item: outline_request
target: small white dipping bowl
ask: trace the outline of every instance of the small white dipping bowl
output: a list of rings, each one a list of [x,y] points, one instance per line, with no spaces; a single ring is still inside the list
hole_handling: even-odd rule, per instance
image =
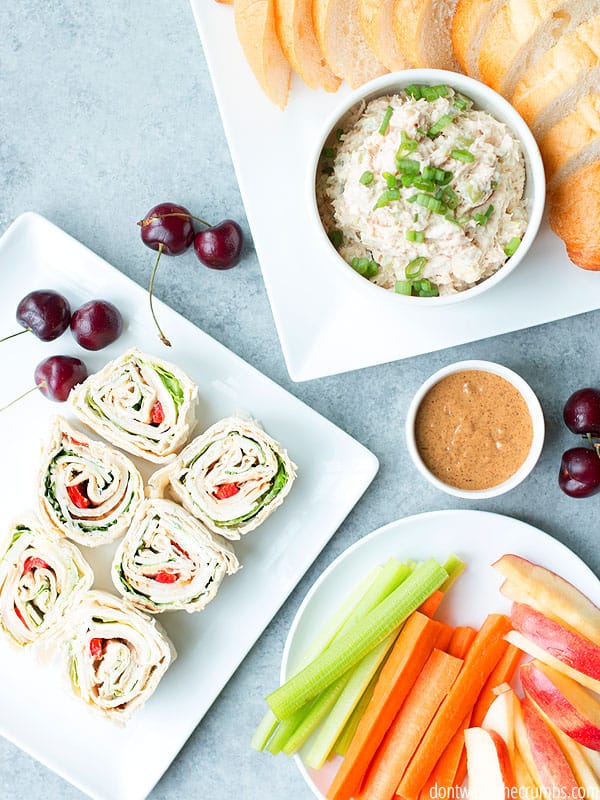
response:
[[[463,301],[477,296],[496,285],[514,270],[526,255],[538,231],[543,214],[545,201],[545,173],[538,146],[530,130],[518,112],[501,96],[483,83],[459,73],[433,69],[413,69],[387,74],[375,79],[346,96],[325,121],[308,161],[307,205],[320,245],[323,261],[346,277],[356,291],[362,291],[366,300],[386,299],[404,308],[407,303],[430,308]],[[524,154],[526,170],[525,198],[528,215],[527,229],[517,250],[494,274],[471,288],[452,294],[428,298],[401,295],[373,283],[356,272],[338,253],[330,241],[321,220],[316,197],[317,171],[323,148],[351,109],[361,102],[397,93],[409,84],[448,85],[473,100],[477,108],[487,112],[508,126],[520,143]]]
[[[539,459],[544,442],[545,426],[542,408],[536,395],[526,381],[513,371],[502,365],[484,360],[467,360],[451,364],[439,370],[423,383],[412,399],[406,416],[405,432],[408,451],[419,472],[436,488],[450,495],[466,499],[476,500],[496,497],[514,488],[528,476]],[[533,432],[531,447],[526,459],[519,469],[507,480],[495,486],[481,490],[465,490],[448,485],[432,474],[423,461],[417,448],[414,429],[417,411],[427,392],[442,379],[456,372],[478,370],[497,375],[505,379],[517,389],[524,399],[531,417]]]

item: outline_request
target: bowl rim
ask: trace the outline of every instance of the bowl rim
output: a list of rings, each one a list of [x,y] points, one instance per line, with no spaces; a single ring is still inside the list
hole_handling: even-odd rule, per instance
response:
[[[323,256],[332,266],[337,264],[337,272],[345,277],[355,291],[370,291],[373,301],[378,297],[384,302],[393,302],[404,309],[407,303],[419,308],[435,308],[469,300],[490,289],[510,274],[525,257],[537,235],[544,213],[546,194],[546,181],[542,158],[536,141],[530,129],[517,111],[505,98],[483,83],[466,75],[446,70],[421,68],[389,73],[374,79],[348,94],[329,114],[322,125],[309,161],[307,188],[309,214],[318,239],[322,245]],[[528,223],[523,239],[515,254],[507,259],[494,274],[477,284],[461,292],[429,298],[405,296],[379,286],[359,274],[342,258],[329,240],[319,212],[316,196],[317,170],[323,147],[341,120],[353,106],[362,101],[399,90],[412,83],[432,85],[444,83],[471,97],[480,108],[506,124],[519,142],[524,154],[526,170],[526,183],[531,185],[528,209]]]
[[[419,472],[436,488],[452,496],[464,499],[477,500],[494,498],[506,493],[521,483],[531,472],[537,463],[542,451],[545,435],[545,422],[542,408],[537,396],[531,387],[518,373],[499,363],[485,360],[471,359],[452,363],[438,370],[423,382],[414,395],[408,409],[405,424],[405,438],[410,457]],[[487,489],[473,490],[466,490],[448,485],[432,474],[423,461],[417,448],[414,430],[416,415],[422,401],[428,391],[442,379],[458,371],[483,371],[503,377],[517,389],[525,401],[531,417],[533,432],[531,445],[526,459],[516,472],[505,481]]]

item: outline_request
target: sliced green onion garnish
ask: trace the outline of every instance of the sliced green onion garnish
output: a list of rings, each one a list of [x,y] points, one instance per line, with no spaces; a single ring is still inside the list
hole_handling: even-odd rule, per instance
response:
[[[405,92],[415,99],[421,99],[423,95],[422,92],[423,87],[416,84],[412,84],[405,87]]]
[[[414,196],[416,202],[420,205],[436,213],[445,214],[448,210],[447,206],[440,200],[430,195],[422,193],[420,193]],[[410,197],[408,201],[412,201]]]
[[[437,85],[433,86],[421,86],[421,93],[424,98],[430,102],[434,101],[440,97],[448,95],[448,88],[444,85]]]
[[[437,184],[442,185],[449,183],[452,179],[453,173],[431,166],[425,166],[422,173],[424,179],[433,181]]]
[[[396,158],[396,164],[400,172],[404,173],[417,175],[420,171],[420,164],[418,161],[406,158]]]
[[[427,262],[427,258],[420,256],[410,261],[407,265],[405,269],[405,275],[407,279],[411,279],[418,278],[422,273],[424,269]]]
[[[361,275],[367,278],[374,277],[379,271],[379,265],[373,259],[354,257],[350,263],[353,269]]]
[[[477,213],[472,216],[478,223],[482,225],[486,225],[494,210],[494,206],[490,204],[490,205],[484,214]]]
[[[359,179],[359,182],[364,185],[368,185],[372,183],[374,179],[374,173],[368,170],[363,172]]]
[[[413,216],[413,222],[419,221],[418,220],[419,216],[418,213],[415,213]]]
[[[343,235],[341,230],[338,229],[334,229],[330,231],[328,235],[331,242],[336,249],[340,247],[343,241]]]
[[[512,237],[509,241],[504,248],[504,252],[508,257],[512,257],[521,243],[520,237]]]
[[[451,151],[451,158],[464,162],[470,163],[474,161],[475,157],[470,151],[462,149],[455,149]]]
[[[401,157],[403,152],[413,152],[418,148],[418,143],[407,135],[405,131],[401,131],[401,143],[396,156],[397,159]]]
[[[395,282],[394,292],[400,294],[410,296],[412,291],[412,286],[410,281],[406,280],[399,280]]]
[[[424,242],[424,231],[408,230],[406,233],[406,240],[413,242],[420,243]]]
[[[436,286],[432,285],[430,289],[426,290],[424,289],[419,290],[418,296],[423,297],[429,297],[438,296],[439,292]]]
[[[392,106],[388,106],[384,115],[379,131],[380,135],[385,135],[388,129],[390,120],[392,116],[393,112]]]
[[[471,108],[473,104],[472,100],[459,93],[457,93],[454,99],[453,104],[454,107],[461,111],[467,110]]]
[[[427,136],[427,132],[419,127],[417,127],[416,130],[416,132],[423,136]]]
[[[369,279],[377,275],[379,271],[379,264],[373,260],[370,260],[366,270],[365,277]]]
[[[397,181],[396,176],[391,173],[387,172],[383,172],[382,175],[389,189],[394,189],[397,185]]]
[[[449,186],[445,186],[442,191],[442,195],[441,199],[445,202],[448,207],[453,210],[456,209],[459,203],[459,197]]]
[[[335,157],[335,151],[333,148],[329,147],[325,147],[322,152],[323,157],[328,158],[330,159]]]
[[[436,136],[449,124],[453,121],[453,116],[449,114],[443,114],[432,126],[427,133],[428,136],[432,138]]]
[[[428,192],[433,192],[436,187],[433,181],[418,178],[413,181],[413,185],[418,189]]]
[[[404,174],[400,176],[400,178],[401,182],[404,187],[408,187],[412,185],[414,180],[416,177],[416,175],[410,174]]]
[[[377,209],[388,205],[391,201],[400,200],[400,190],[395,188],[391,188],[382,193],[375,204],[374,209]]]
[[[335,132],[335,134],[337,141],[341,141],[341,138],[343,134],[343,129],[341,128],[337,128]]]
[[[421,280],[413,284],[416,289],[420,291],[429,291],[432,287],[431,282],[426,278],[422,278]],[[417,283],[420,285],[417,287]]]

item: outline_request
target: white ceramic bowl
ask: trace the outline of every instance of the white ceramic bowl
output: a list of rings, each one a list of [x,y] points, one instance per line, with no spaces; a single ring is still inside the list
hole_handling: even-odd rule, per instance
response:
[[[350,94],[338,105],[324,123],[308,162],[307,204],[316,234],[320,242],[323,260],[351,283],[356,291],[361,291],[366,300],[385,299],[403,307],[407,303],[418,304],[421,309],[459,302],[475,297],[494,286],[512,272],[525,257],[537,233],[543,215],[545,200],[545,174],[538,146],[529,128],[515,109],[500,95],[482,83],[462,74],[437,69],[414,69],[384,75],[366,84]],[[491,276],[475,286],[458,293],[430,298],[411,297],[394,293],[375,284],[358,274],[338,253],[328,238],[318,210],[315,189],[319,162],[323,147],[351,109],[362,101],[398,92],[409,84],[444,85],[451,86],[474,101],[477,108],[486,111],[507,125],[520,142],[525,157],[526,173],[525,197],[528,214],[528,226],[517,251]]]
[[[502,365],[484,360],[466,360],[449,365],[439,370],[423,383],[414,396],[407,413],[405,428],[406,440],[409,453],[417,469],[432,485],[448,494],[462,498],[476,500],[496,497],[512,489],[522,482],[531,472],[538,460],[542,450],[544,440],[545,426],[542,408],[536,395],[526,381],[513,371]],[[414,429],[417,411],[423,399],[429,390],[443,378],[454,373],[469,370],[480,370],[497,375],[507,380],[520,392],[526,403],[532,420],[533,434],[530,450],[522,466],[507,480],[497,485],[484,490],[464,490],[448,485],[433,475],[422,460],[416,444]]]

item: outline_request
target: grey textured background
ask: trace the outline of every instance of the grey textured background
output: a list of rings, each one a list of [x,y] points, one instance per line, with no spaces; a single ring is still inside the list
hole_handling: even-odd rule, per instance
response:
[[[165,263],[157,281],[157,294],[189,319],[372,449],[382,462],[379,476],[237,671],[152,794],[153,800],[227,800],[232,797],[307,800],[312,796],[291,761],[253,753],[247,742],[263,711],[262,698],[276,684],[284,640],[295,611],[312,582],[336,555],[364,534],[396,518],[430,509],[477,507],[518,517],[548,531],[576,551],[599,573],[600,557],[597,544],[600,497],[577,502],[560,494],[555,480],[562,450],[577,443],[560,422],[562,404],[571,391],[583,385],[600,385],[598,312],[431,355],[304,384],[293,384],[287,375],[256,256],[249,237],[242,265],[223,274],[204,269],[191,254]],[[0,4],[0,233],[22,211],[35,209],[145,286],[153,257],[141,244],[134,223],[153,204],[167,200],[182,203],[212,221],[233,216],[249,232],[203,55],[187,0],[133,2],[129,0],[20,0]],[[524,484],[504,497],[478,505],[452,499],[430,488],[412,468],[402,437],[403,419],[412,393],[430,373],[449,362],[470,357],[497,360],[523,375],[540,397],[547,421],[547,440],[538,467]],[[49,800],[81,798],[82,794],[4,740],[0,740],[0,799],[42,796]]]

